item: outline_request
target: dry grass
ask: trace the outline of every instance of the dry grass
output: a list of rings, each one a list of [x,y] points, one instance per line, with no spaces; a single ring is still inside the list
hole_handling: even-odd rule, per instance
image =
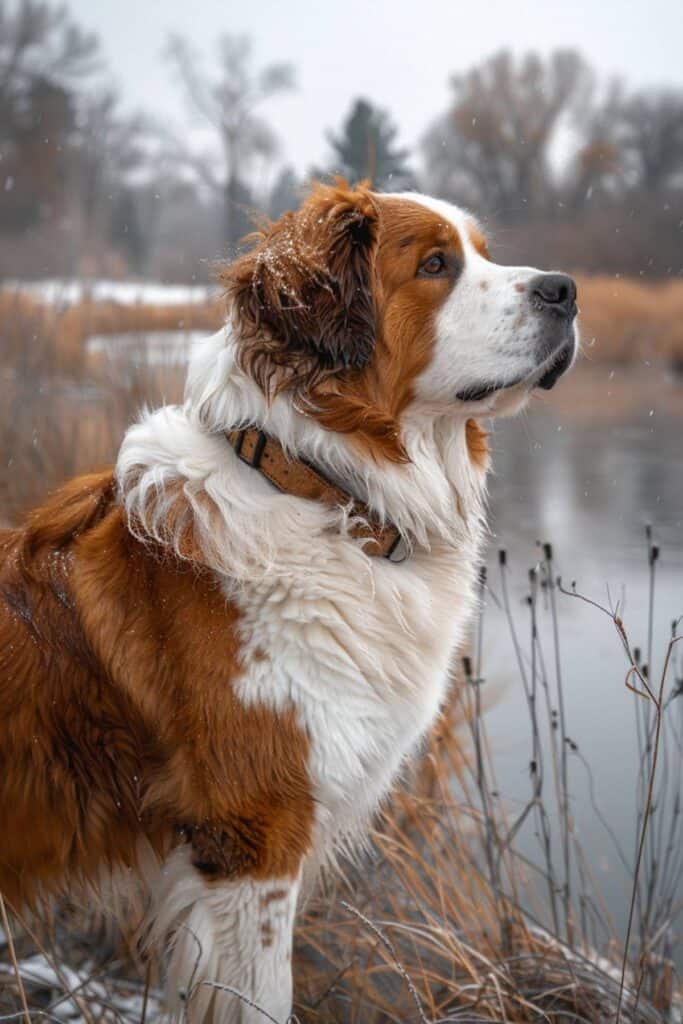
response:
[[[123,306],[84,303],[61,310],[42,305],[26,296],[0,292],[0,377],[3,399],[0,409],[0,521],[11,521],[19,511],[40,500],[46,491],[77,472],[112,463],[125,430],[144,404],[178,400],[182,392],[182,374],[178,368],[151,365],[125,366],[117,361],[87,359],[84,343],[89,336],[133,332],[140,334],[160,330],[214,330],[222,318],[220,302],[184,307]]]
[[[220,298],[201,303],[176,304],[167,306],[159,306],[138,304],[122,305],[116,303],[85,301],[63,308],[48,306],[20,293],[0,290],[0,363],[12,362],[18,348],[36,349],[42,366],[49,352],[51,368],[58,366],[63,370],[79,371],[84,357],[84,345],[87,338],[96,335],[176,330],[185,331],[198,330],[215,331],[222,322],[224,306]]]
[[[578,281],[580,313],[583,339],[591,358],[603,362],[617,363],[638,360],[663,359],[683,371],[683,280],[673,280],[659,283],[651,282],[646,283],[633,279],[602,276],[579,276]]]

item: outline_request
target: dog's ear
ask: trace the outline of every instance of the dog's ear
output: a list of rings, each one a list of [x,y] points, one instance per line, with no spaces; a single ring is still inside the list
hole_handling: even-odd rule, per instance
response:
[[[374,198],[364,185],[351,188],[340,180],[334,185],[317,185],[298,212],[288,213],[258,234],[255,247],[223,272],[222,279],[227,291],[240,344],[240,360],[266,390],[281,386],[313,384],[332,371],[365,367],[374,352],[376,325],[372,282],[379,214]]]

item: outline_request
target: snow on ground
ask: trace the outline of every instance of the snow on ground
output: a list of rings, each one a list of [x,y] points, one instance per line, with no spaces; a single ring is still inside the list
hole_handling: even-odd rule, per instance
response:
[[[141,983],[114,976],[98,970],[95,964],[85,964],[77,971],[58,961],[49,960],[41,953],[22,959],[19,964],[19,971],[29,1006],[40,1019],[76,1024],[86,1024],[95,1020],[108,1024],[136,1023],[143,1019],[144,987]],[[147,995],[144,1018],[148,1024],[160,1024],[169,1020],[163,1010],[159,991],[151,986]],[[11,963],[0,963],[0,986],[14,986],[16,980]],[[21,1014],[17,1013],[1,1019],[20,1018]]]
[[[47,279],[36,281],[13,279],[3,282],[1,289],[26,295],[40,302],[62,308],[79,303],[85,298],[95,302],[113,302],[122,305],[186,305],[204,302],[216,293],[216,289],[202,285],[170,285],[161,283],[84,279],[77,280],[59,279]]]
[[[209,332],[172,330],[173,331],[154,331],[132,332],[91,336],[86,340],[85,347],[88,356],[99,357],[103,356],[110,360],[123,360],[134,365],[161,365],[168,366],[183,365],[187,363],[193,346],[209,337]]]

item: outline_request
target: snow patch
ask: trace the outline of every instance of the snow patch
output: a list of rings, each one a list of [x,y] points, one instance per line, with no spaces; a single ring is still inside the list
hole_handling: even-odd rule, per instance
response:
[[[100,335],[93,335],[86,340],[85,349],[88,356],[97,357],[103,356],[112,361],[122,360],[129,364],[144,365],[180,366],[188,363],[194,346],[210,337],[207,331],[147,331]]]
[[[115,281],[103,279],[72,280],[64,279],[47,279],[36,281],[12,279],[4,282],[3,290],[28,296],[42,303],[62,308],[77,304],[86,299],[98,303],[112,302],[122,305],[157,305],[161,306],[198,304],[206,301],[218,294],[217,289],[202,285],[173,285],[151,282]]]
[[[86,963],[77,971],[58,961],[51,962],[41,953],[22,959],[19,963],[19,971],[29,1004],[38,1017],[37,1008],[44,1008],[45,1019],[80,1024],[95,1020],[108,1024],[118,1024],[122,1021],[141,1021],[144,1001],[144,985],[121,978],[109,976],[98,970],[94,963]],[[146,1018],[148,1024],[161,1024],[168,1021],[168,1016],[164,1011],[160,992],[151,986],[147,995]],[[0,986],[12,984],[15,980],[13,968],[8,964],[0,962]]]

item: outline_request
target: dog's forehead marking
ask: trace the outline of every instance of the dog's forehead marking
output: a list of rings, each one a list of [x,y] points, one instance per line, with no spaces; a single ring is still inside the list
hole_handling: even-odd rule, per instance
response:
[[[382,215],[384,242],[396,245],[403,250],[414,244],[423,244],[428,243],[435,246],[462,248],[464,224],[448,214],[446,209],[439,209],[419,200],[423,198],[417,193],[406,193],[402,194],[381,194],[377,197]]]
[[[483,258],[488,258],[488,248],[484,234],[475,217],[467,211],[447,201],[414,192],[388,193],[379,195],[380,201],[384,199],[399,203],[405,203],[407,208],[414,207],[421,207],[437,215],[443,222],[445,234],[455,231],[464,251],[474,251]]]

